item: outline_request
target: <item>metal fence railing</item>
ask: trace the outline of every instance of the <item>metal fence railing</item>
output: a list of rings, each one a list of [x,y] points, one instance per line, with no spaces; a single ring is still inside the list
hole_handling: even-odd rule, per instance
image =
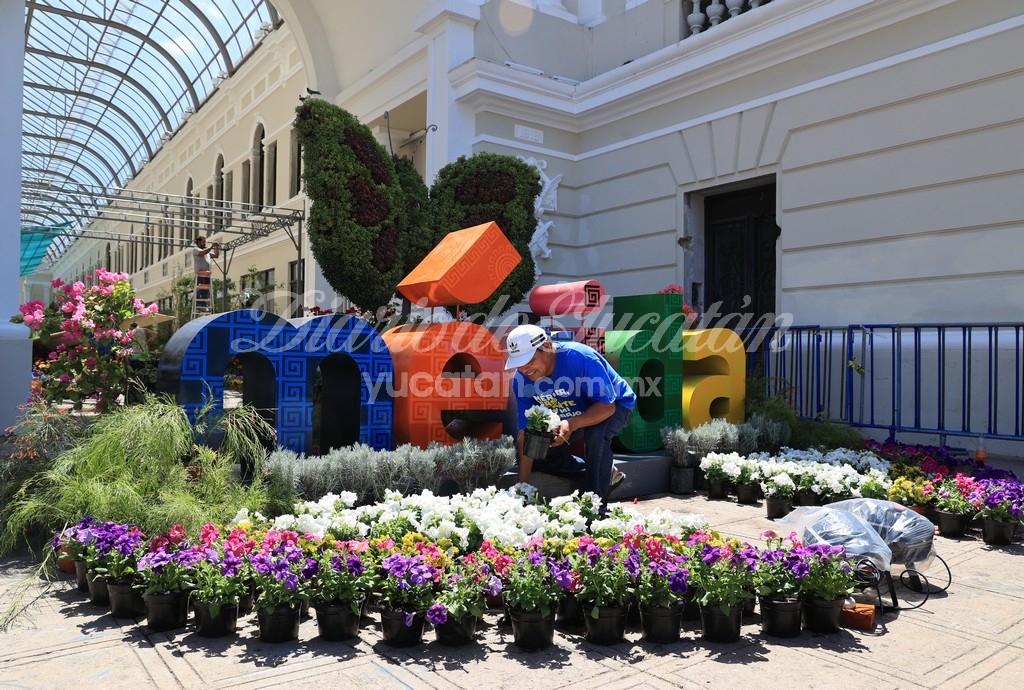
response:
[[[971,436],[1024,442],[1024,323],[991,323],[987,324],[859,324],[842,327],[806,326],[752,330],[740,332],[747,346],[748,372],[764,378],[767,394],[784,394],[802,418],[835,420],[854,426],[887,430],[892,438],[901,431],[953,436]]]

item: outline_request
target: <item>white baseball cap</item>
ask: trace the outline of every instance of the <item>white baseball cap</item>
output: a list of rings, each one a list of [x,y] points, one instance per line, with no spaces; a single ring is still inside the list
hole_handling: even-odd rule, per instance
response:
[[[508,357],[504,369],[515,369],[528,363],[541,345],[549,340],[547,333],[540,327],[532,324],[519,325],[511,331],[507,337],[506,346]]]

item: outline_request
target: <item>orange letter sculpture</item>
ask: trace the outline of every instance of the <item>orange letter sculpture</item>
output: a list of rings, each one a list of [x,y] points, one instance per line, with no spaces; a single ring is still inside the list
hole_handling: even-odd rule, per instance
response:
[[[448,306],[477,303],[489,297],[521,261],[521,257],[496,223],[491,222],[450,233],[398,284],[398,290],[412,303],[427,307]]]
[[[466,435],[481,439],[500,437],[508,406],[509,377],[504,370],[504,353],[497,338],[487,329],[469,322],[444,323],[396,327],[382,335],[391,353],[395,368],[394,417],[394,441],[396,445],[407,443],[423,447],[432,441],[449,444]],[[455,437],[449,432],[450,424],[459,420],[460,433]]]
[[[469,322],[447,323],[397,327],[382,334],[394,360],[394,439],[396,444],[409,443],[423,447],[432,441],[449,444],[466,435],[478,438],[498,438],[507,415],[510,374],[504,371],[504,353],[496,337],[487,329]],[[522,258],[496,224],[491,222],[448,234],[398,286],[399,291],[410,301],[425,307],[454,306],[482,301],[491,295]],[[452,435],[453,422],[460,422],[458,434]]]

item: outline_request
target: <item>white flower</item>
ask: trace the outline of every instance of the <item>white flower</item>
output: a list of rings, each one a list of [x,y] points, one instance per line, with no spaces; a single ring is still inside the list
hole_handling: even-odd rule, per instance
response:
[[[561,421],[558,415],[552,410],[546,407],[539,405],[534,405],[526,410],[525,415],[527,422],[527,428],[532,430],[552,433],[558,429]]]

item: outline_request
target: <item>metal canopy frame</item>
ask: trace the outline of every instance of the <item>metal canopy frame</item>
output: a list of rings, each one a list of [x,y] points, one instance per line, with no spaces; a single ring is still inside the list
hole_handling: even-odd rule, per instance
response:
[[[26,0],[23,123],[23,183],[22,226],[85,224],[100,218],[100,207],[116,196],[123,207],[126,192],[122,189],[205,102],[223,79],[233,74],[259,43],[282,20],[269,0],[219,0],[215,3],[192,0]],[[234,243],[281,226],[286,221],[275,213],[259,213],[265,219],[245,224],[236,205],[217,201],[221,210],[229,206],[243,229]],[[83,228],[70,233],[62,232],[49,248],[50,258],[58,257],[76,237],[91,236]],[[54,195],[63,202],[54,209],[42,193],[49,187],[62,190]],[[195,199],[181,202],[194,208]],[[289,226],[296,222],[287,211]],[[74,202],[90,199],[83,207]],[[109,188],[117,192],[98,193]]]
[[[302,233],[305,216],[302,210],[259,207],[253,204],[123,189],[110,190],[93,185],[81,184],[60,186],[44,180],[22,180],[22,205],[42,221],[22,230],[27,233],[45,233],[55,237],[48,250],[50,261],[55,260],[55,245],[62,237],[69,244],[80,237],[132,244],[155,242],[164,246],[183,248],[192,246],[195,235],[221,234],[232,238],[220,244],[222,253],[221,270],[224,283],[236,248],[284,229],[296,250],[298,261],[302,262]],[[170,237],[152,237],[96,227],[99,221],[131,224],[172,230]],[[179,239],[183,228],[188,230],[189,240]]]

